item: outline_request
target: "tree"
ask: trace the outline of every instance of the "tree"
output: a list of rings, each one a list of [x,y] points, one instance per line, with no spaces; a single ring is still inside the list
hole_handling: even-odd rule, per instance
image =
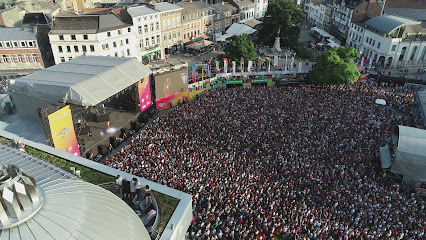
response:
[[[262,36],[260,40],[264,42],[268,46],[272,47],[275,41],[275,39],[279,34],[281,46],[286,47],[291,47],[296,44],[299,37],[300,32],[300,28],[297,26],[305,19],[305,13],[292,2],[292,1],[284,0],[269,3],[261,28],[258,33],[258,36]]]
[[[252,42],[248,42],[246,34],[242,34],[244,35],[234,37],[234,38],[231,42],[227,43],[224,49],[225,54],[226,53],[229,62],[234,61],[239,62],[241,58],[244,58],[244,61],[252,60],[256,60],[256,49],[253,43]]]
[[[313,82],[317,84],[344,85],[349,85],[353,83],[358,80],[360,74],[354,62],[355,58],[359,57],[359,54],[355,48],[336,47],[327,50],[316,58],[316,63],[313,69],[309,74],[309,79]]]

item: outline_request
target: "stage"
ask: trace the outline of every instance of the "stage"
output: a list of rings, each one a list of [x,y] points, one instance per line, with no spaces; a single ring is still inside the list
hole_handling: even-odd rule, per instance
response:
[[[134,113],[112,109],[108,109],[109,115],[110,128],[108,131],[108,121],[97,122],[93,121],[88,122],[88,126],[90,127],[91,137],[89,137],[89,134],[84,131],[80,132],[80,128],[76,127],[75,130],[76,135],[79,142],[83,141],[85,146],[85,150],[83,150],[80,143],[80,150],[82,150],[82,157],[86,157],[86,153],[92,152],[94,156],[98,155],[98,151],[97,146],[102,145],[109,146],[110,142],[109,137],[120,137],[121,129],[125,127],[127,136],[131,127],[131,122],[137,121],[139,113]]]

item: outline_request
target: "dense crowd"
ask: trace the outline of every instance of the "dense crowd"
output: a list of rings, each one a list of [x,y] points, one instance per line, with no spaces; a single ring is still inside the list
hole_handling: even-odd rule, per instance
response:
[[[421,116],[415,108],[413,91],[401,87],[387,88],[364,84],[341,87],[304,86],[283,88],[247,88],[219,89],[205,93],[194,102],[176,107],[159,117],[119,152],[106,160],[105,164],[188,193],[193,195],[193,220],[188,232],[188,239],[272,239],[279,234],[285,239],[425,239],[425,203],[423,199],[393,181],[380,170],[378,147],[392,143],[392,131],[397,124],[413,126],[421,123]],[[377,98],[387,100],[387,106],[375,104]]]

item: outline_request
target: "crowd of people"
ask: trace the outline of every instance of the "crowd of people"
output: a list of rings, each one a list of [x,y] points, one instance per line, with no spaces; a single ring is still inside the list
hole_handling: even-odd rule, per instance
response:
[[[379,162],[379,147],[388,144],[392,145],[392,135],[397,124],[412,126],[421,123],[421,116],[418,112],[413,90],[400,87],[386,88],[372,84],[356,84],[352,86],[329,87],[307,85],[283,88],[269,88],[265,87],[222,89],[207,92],[192,103],[178,106],[160,116],[120,151],[106,160],[105,164],[188,193],[193,195],[193,219],[187,234],[189,239],[276,239],[278,235],[283,239],[425,239],[425,203],[422,198],[392,180],[381,170]],[[374,104],[377,98],[386,100],[387,106]]]

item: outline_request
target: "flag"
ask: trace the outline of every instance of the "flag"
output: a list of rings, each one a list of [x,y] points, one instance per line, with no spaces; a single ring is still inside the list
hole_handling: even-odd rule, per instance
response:
[[[219,61],[215,60],[216,67],[216,71],[218,74],[220,70],[219,67]]]
[[[262,69],[262,61],[260,57],[259,58],[257,67],[257,71],[261,71]]]
[[[269,60],[268,65],[268,72],[270,72],[270,67],[271,65]]]
[[[274,56],[274,67],[277,67],[278,65],[278,56]]]
[[[202,82],[204,79],[204,67],[202,67]]]
[[[232,61],[232,73],[235,74],[236,70],[236,62],[234,61]]]
[[[373,57],[370,57],[369,62],[369,70],[371,68],[373,61]]]
[[[298,71],[301,72],[302,70],[302,62],[301,61],[299,62]]]
[[[227,73],[227,71],[228,59],[227,58],[223,58],[224,66],[224,73]]]
[[[207,74],[210,79],[211,76],[211,68],[210,64],[207,64]]]
[[[248,61],[248,72],[251,73],[252,63],[253,65],[252,61]]]
[[[364,67],[365,57],[363,56],[362,55],[360,68],[363,69]]]
[[[196,81],[196,79],[195,72],[192,72],[192,82],[195,83]]]
[[[241,62],[240,65],[241,69],[241,73],[244,73],[244,58],[241,58]]]
[[[291,69],[293,69],[294,59],[294,57],[292,57],[291,60]]]

